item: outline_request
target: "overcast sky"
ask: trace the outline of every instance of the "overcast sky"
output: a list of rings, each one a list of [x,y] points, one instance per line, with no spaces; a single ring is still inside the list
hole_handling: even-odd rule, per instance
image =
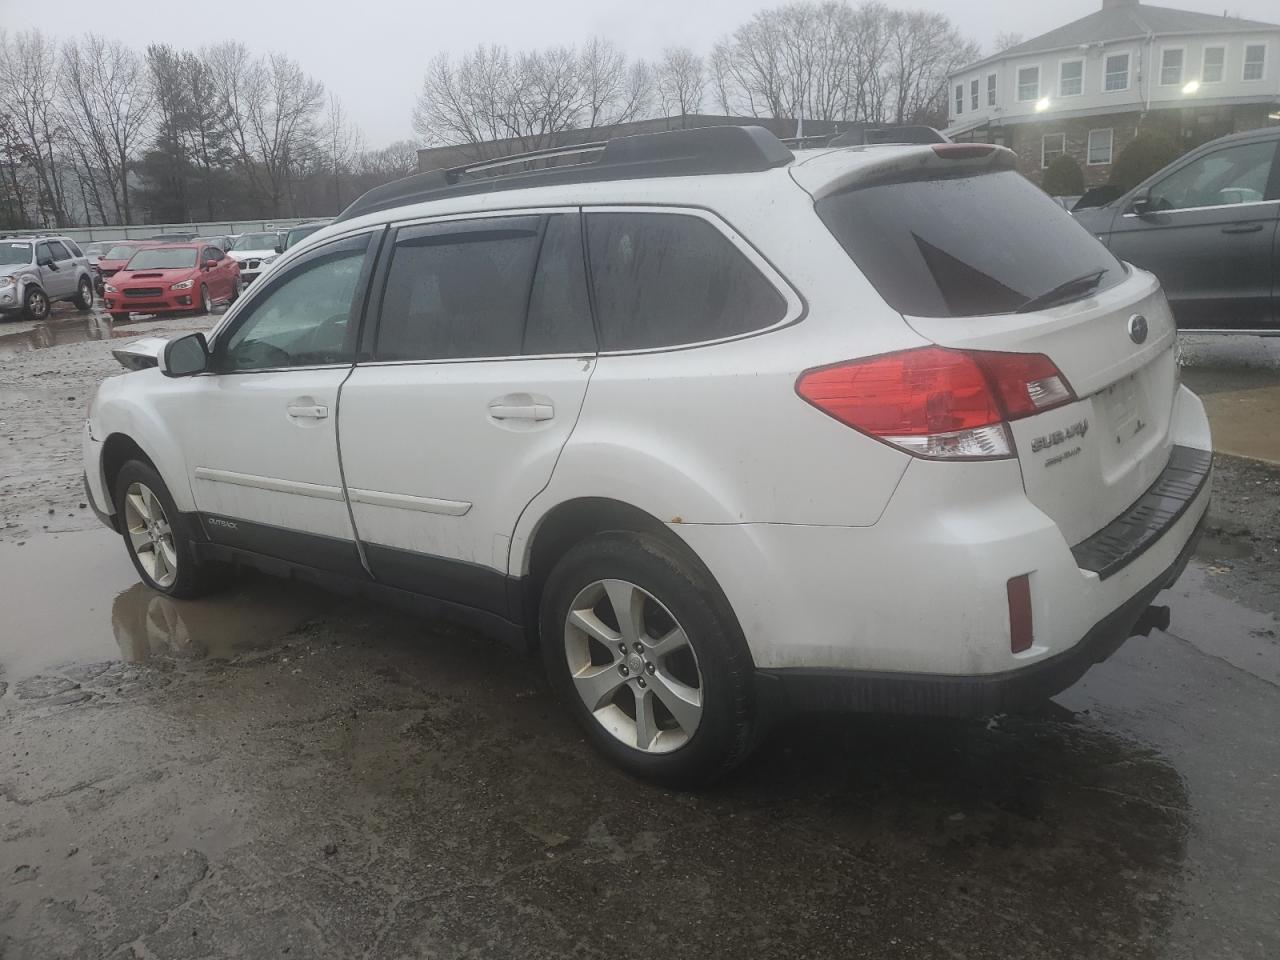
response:
[[[669,45],[688,45],[701,52],[756,11],[779,4],[754,0],[650,0],[622,3],[597,0],[354,0],[250,0],[246,2],[181,2],[177,0],[127,0],[121,4],[97,0],[60,0],[53,4],[15,0],[0,0],[0,26],[12,33],[35,25],[59,38],[90,31],[129,42],[140,48],[157,41],[190,48],[224,39],[240,39],[256,51],[281,50],[301,62],[305,69],[339,95],[373,147],[411,136],[411,113],[426,62],[438,51],[461,52],[487,41],[521,48],[579,42],[595,33],[609,38],[631,55],[653,57]],[[987,50],[998,32],[1017,32],[1029,38],[1097,10],[1102,0],[919,0],[901,4],[945,13]],[[1235,0],[1228,6],[1232,15],[1273,22],[1280,21],[1278,0]],[[1222,0],[1168,0],[1166,5],[1215,14],[1224,12]]]

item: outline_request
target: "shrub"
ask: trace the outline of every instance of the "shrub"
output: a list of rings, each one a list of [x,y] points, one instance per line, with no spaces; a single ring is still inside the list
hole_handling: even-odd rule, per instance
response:
[[[1112,165],[1110,183],[1119,187],[1122,192],[1127,191],[1180,156],[1183,152],[1174,140],[1166,134],[1155,130],[1145,130],[1138,133],[1135,137],[1120,153]]]
[[[1078,196],[1084,192],[1084,176],[1078,162],[1064,153],[1053,159],[1049,164],[1043,176],[1043,189],[1052,196]]]

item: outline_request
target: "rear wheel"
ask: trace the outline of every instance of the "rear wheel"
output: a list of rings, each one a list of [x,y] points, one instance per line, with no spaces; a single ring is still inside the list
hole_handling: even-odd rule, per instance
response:
[[[50,306],[48,298],[44,291],[38,288],[30,288],[25,295],[24,304],[28,318],[34,321],[41,321],[48,317],[50,310]]]
[[[571,548],[553,569],[544,588],[540,620],[541,645],[549,681],[600,751],[633,775],[672,784],[693,784],[713,781],[747,756],[753,741],[752,663],[738,625],[709,575],[683,550],[654,535],[620,531],[601,534]]]
[[[131,459],[120,469],[115,482],[115,502],[127,551],[144,584],[170,596],[185,598],[201,596],[224,583],[224,570],[219,566],[198,561],[191,538],[187,534],[178,510],[163,480],[149,464]]]
[[[78,310],[85,311],[90,310],[94,304],[94,287],[92,281],[87,277],[82,277],[79,281],[76,295],[73,301]]]

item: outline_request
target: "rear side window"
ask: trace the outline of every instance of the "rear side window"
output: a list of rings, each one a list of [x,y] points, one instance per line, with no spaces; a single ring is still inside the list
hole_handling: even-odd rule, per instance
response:
[[[72,240],[68,238],[65,242],[73,257],[79,258],[84,256],[84,255],[80,247]]]
[[[657,348],[709,341],[757,331],[777,323],[786,315],[786,300],[725,235],[702,218],[686,214],[621,212],[586,215],[591,271],[602,349],[608,351]]]
[[[1095,291],[1118,284],[1124,277],[1123,267],[1099,241],[1036,186],[1014,171],[1002,172],[885,184],[858,188],[820,200],[815,207],[822,220],[887,303],[905,315],[933,317],[970,316],[1013,312],[1023,303],[1077,277],[1100,270],[1107,270]]]

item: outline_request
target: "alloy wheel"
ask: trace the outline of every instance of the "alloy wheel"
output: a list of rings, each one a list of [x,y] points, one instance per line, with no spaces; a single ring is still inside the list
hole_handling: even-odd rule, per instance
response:
[[[126,534],[131,548],[147,575],[161,588],[167,588],[173,584],[178,574],[178,559],[171,526],[157,495],[146,485],[137,481],[128,487],[124,500]]]
[[[618,740],[646,754],[668,753],[685,745],[697,730],[703,713],[703,680],[695,652],[684,630],[657,597],[627,580],[597,580],[580,591],[568,610],[564,633],[565,654],[573,686],[595,720]]]
[[[40,320],[45,318],[49,311],[49,304],[46,296],[40,291],[34,291],[29,295],[28,302],[28,309],[33,320]]]
[[[202,307],[205,314],[210,314],[213,310],[213,302],[207,287],[202,287],[201,291],[202,301]]]

